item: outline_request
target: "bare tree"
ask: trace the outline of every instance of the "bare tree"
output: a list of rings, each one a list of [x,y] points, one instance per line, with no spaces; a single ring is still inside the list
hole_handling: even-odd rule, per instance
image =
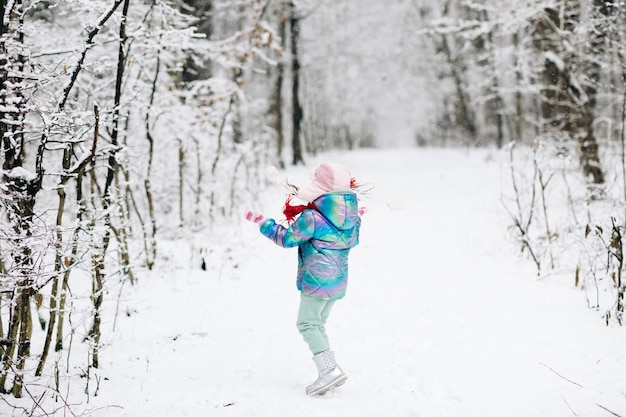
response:
[[[443,23],[431,31],[431,35],[437,35],[434,39],[438,44],[438,49],[444,54],[448,67],[448,72],[454,86],[455,96],[451,99],[453,111],[451,116],[461,133],[462,140],[468,140],[470,144],[476,143],[478,132],[475,119],[475,113],[470,103],[470,99],[465,79],[467,71],[467,67],[464,60],[466,56],[461,53],[464,41],[462,37],[455,39],[453,31],[451,35],[446,23]],[[442,16],[445,20],[451,14],[452,0],[446,0],[443,5],[442,10]],[[459,46],[456,45],[455,41],[459,41]],[[458,28],[456,32],[460,35]]]
[[[579,144],[580,162],[583,172],[594,184],[604,184],[604,176],[599,159],[598,146],[593,129],[593,114],[597,91],[593,82],[584,82],[585,75],[575,70],[585,64],[584,57],[577,54],[575,50],[565,45],[564,34],[573,35],[580,24],[580,6],[578,2],[556,3],[560,9],[546,7],[535,22],[534,43],[535,47],[543,58],[542,83],[542,114],[544,121],[544,129],[568,132]],[[592,63],[589,78],[593,79],[597,77],[598,68]]]
[[[500,87],[501,84],[496,61],[496,47],[493,34],[496,28],[495,26],[489,25],[490,17],[487,9],[481,2],[477,7],[478,20],[484,22],[488,28],[480,38],[480,45],[483,52],[479,64],[485,68],[487,104],[487,118],[491,121],[495,121],[496,132],[495,133],[495,143],[498,148],[502,148],[504,141],[504,117],[503,113],[506,111],[505,104]]]
[[[32,105],[24,94],[31,76],[28,72],[26,52],[24,42],[22,1],[15,1],[7,8],[7,2],[2,2],[3,21],[0,30],[0,49],[2,57],[0,64],[0,77],[2,81],[0,123],[1,148],[3,163],[1,203],[6,217],[6,224],[3,228],[4,238],[8,247],[3,248],[9,256],[11,268],[7,272],[1,289],[11,294],[10,312],[7,333],[2,335],[2,367],[0,371],[0,392],[6,393],[5,383],[10,373],[14,375],[12,394],[16,397],[22,397],[24,365],[30,354],[32,328],[31,301],[40,283],[37,278],[41,264],[42,245],[35,243],[43,237],[37,235],[45,230],[36,226],[35,202],[42,185],[44,172],[43,161],[48,132],[43,131],[37,149],[34,173],[23,167],[26,162],[25,135],[27,128],[26,116],[32,109]]]
[[[280,0],[278,7],[278,35],[280,39],[280,56],[276,66],[276,78],[274,90],[271,97],[271,103],[269,113],[273,120],[273,126],[276,136],[276,158],[279,167],[284,168],[284,163],[282,155],[284,146],[283,107],[283,86],[285,75],[284,53],[286,50],[286,24],[287,20],[285,0]]]
[[[301,137],[301,129],[303,117],[303,110],[300,101],[300,63],[298,53],[300,29],[300,18],[294,2],[290,2],[290,25],[291,57],[292,87],[292,154],[293,152],[292,164],[296,165],[304,162],[303,155]]]

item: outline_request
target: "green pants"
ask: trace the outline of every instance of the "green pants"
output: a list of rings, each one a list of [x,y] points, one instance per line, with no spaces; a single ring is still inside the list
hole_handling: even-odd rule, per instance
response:
[[[297,322],[296,324],[299,331],[308,345],[311,352],[315,355],[330,348],[329,341],[325,329],[325,323],[335,302],[311,296],[301,293],[301,298]]]

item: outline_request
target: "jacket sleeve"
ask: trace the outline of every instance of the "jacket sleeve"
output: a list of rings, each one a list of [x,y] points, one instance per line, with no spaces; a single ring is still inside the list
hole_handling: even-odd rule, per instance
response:
[[[286,248],[295,247],[300,245],[312,239],[315,231],[315,222],[313,214],[310,210],[304,210],[292,224],[287,228],[277,223],[271,218],[263,224],[260,229],[261,233],[279,246]]]

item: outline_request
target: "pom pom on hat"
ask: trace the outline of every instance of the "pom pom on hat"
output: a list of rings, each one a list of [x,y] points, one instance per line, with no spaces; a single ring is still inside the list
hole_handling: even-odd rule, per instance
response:
[[[353,182],[350,171],[343,165],[332,163],[323,163],[317,167],[313,181],[298,191],[297,196],[301,199],[308,202],[312,202],[320,196],[333,191],[349,191]]]

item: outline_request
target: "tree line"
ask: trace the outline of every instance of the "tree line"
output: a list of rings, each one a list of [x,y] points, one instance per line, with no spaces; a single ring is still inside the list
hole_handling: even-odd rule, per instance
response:
[[[608,324],[612,318],[622,325],[624,317],[623,233],[626,222],[625,112],[626,108],[626,15],[622,4],[606,0],[530,1],[503,4],[493,1],[460,1],[446,0],[438,8],[420,3],[421,16],[431,17],[419,33],[432,47],[433,56],[439,59],[437,75],[444,94],[439,94],[442,106],[434,129],[444,135],[433,135],[433,141],[463,142],[470,146],[487,144],[506,149],[510,156],[510,171],[502,202],[511,219],[511,234],[536,266],[540,277],[562,276],[584,292],[589,306],[600,311]]]
[[[626,63],[625,59],[626,15],[622,4],[602,0],[550,1],[532,0],[505,4],[494,0],[415,0],[407,2],[323,2],[318,13],[310,15],[305,44],[319,47],[303,49],[304,73],[314,86],[306,88],[305,125],[311,127],[308,145],[316,149],[383,144],[383,136],[394,136],[396,118],[412,131],[415,146],[489,146],[506,152],[509,165],[503,179],[502,206],[510,218],[510,237],[534,265],[542,278],[561,276],[584,292],[589,306],[602,312],[603,318],[623,323],[624,293],[623,231],[626,224],[626,169],[625,156]]]
[[[72,352],[86,350],[85,375],[90,376],[99,367],[103,337],[102,306],[126,285],[135,285],[139,269],[153,269],[159,255],[158,239],[180,239],[184,234],[202,231],[211,237],[221,222],[232,222],[242,204],[250,205],[263,182],[264,167],[283,161],[282,94],[274,94],[290,47],[297,48],[297,15],[294,3],[256,0],[232,1],[95,0],[88,2],[33,0],[1,0],[0,45],[0,151],[2,166],[0,185],[0,392],[18,398],[29,395],[39,405],[28,385],[46,381],[53,398],[61,399]],[[97,379],[88,378],[86,394],[98,393]],[[285,43],[285,27],[291,27],[291,47]],[[296,146],[292,162],[302,162]],[[293,73],[297,75],[297,64],[294,58]]]

